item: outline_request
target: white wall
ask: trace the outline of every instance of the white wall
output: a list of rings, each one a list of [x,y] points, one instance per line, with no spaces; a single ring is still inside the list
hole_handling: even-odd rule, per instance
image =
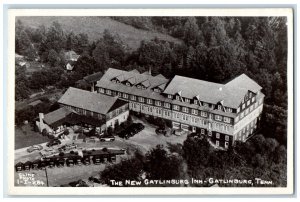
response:
[[[111,125],[113,128],[116,121],[117,119],[120,125],[121,123],[127,121],[127,119],[129,115],[129,110],[128,110],[111,119],[106,122],[106,127],[110,127]]]

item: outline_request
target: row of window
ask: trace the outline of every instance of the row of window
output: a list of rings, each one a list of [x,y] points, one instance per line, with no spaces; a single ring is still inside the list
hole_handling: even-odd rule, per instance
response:
[[[229,123],[231,122],[231,118],[227,117],[223,117],[219,115],[214,115],[214,119],[217,121],[224,121],[225,123]],[[208,117],[208,113],[204,111],[200,111],[196,110],[197,109],[191,109],[191,114],[195,115],[199,115],[199,112],[201,117]],[[143,103],[145,102],[145,98],[143,97],[138,97],[134,95],[130,95],[130,100],[135,101],[139,100],[138,101]],[[125,93],[118,92],[118,96],[124,98],[124,99],[128,99],[129,95]],[[169,109],[171,108],[171,104],[166,102],[164,102],[163,105],[164,107]],[[162,102],[157,100],[154,101],[155,106],[162,106]],[[187,107],[182,107],[182,112],[187,113],[189,113],[189,108]],[[180,106],[178,105],[173,105],[173,110],[180,111]],[[146,99],[146,103],[151,105],[153,104],[153,100],[151,99]],[[106,94],[110,95],[112,94],[111,90],[106,89]],[[100,88],[99,92],[104,92],[104,89]],[[221,106],[220,104],[219,106]]]
[[[217,105],[217,108],[217,109],[223,111],[231,113],[233,112],[233,109],[228,107],[225,107],[221,105],[220,104],[216,105],[200,101],[196,99],[193,99],[193,104],[202,106],[206,107],[210,107],[211,109],[215,109]],[[184,98],[178,95],[176,95],[175,98],[176,100],[191,104],[191,99],[187,98]],[[167,96],[169,99],[173,99],[173,95],[169,95]]]
[[[251,106],[240,113],[239,116],[238,115],[235,119],[235,122],[237,122],[242,119],[255,109],[261,104],[262,104],[262,100],[262,99],[258,101],[260,102],[256,102],[253,104]]]

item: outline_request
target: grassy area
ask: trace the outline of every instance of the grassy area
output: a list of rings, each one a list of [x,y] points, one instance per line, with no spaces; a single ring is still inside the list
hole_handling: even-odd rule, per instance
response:
[[[113,20],[108,17],[78,17],[48,16],[40,16],[36,17],[17,17],[26,25],[36,28],[40,25],[44,25],[47,27],[51,26],[52,22],[56,21],[60,23],[66,32],[72,31],[77,34],[84,32],[89,36],[89,41],[95,41],[99,39],[102,35],[105,29],[109,30],[110,32],[115,34],[118,33],[123,42],[126,43],[131,50],[136,50],[139,46],[142,40],[148,41],[156,37],[159,39],[176,43],[181,43],[181,41],[168,35],[156,32],[148,31],[137,29],[129,25]]]
[[[30,145],[38,144],[46,142],[50,141],[49,140],[48,138],[41,135],[40,133],[36,132],[33,131],[30,125],[23,125],[25,126],[15,128],[15,149],[19,149],[25,147],[32,146]]]

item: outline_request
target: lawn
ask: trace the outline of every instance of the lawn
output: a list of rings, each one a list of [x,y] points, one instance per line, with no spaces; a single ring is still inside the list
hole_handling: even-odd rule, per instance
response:
[[[49,140],[48,138],[41,135],[40,133],[36,132],[33,131],[30,125],[25,125],[21,127],[15,127],[15,149],[18,149],[30,146],[36,144],[45,143],[43,142],[48,142]]]
[[[127,44],[130,50],[135,50],[139,47],[142,40],[148,41],[156,37],[159,39],[176,43],[181,43],[181,41],[168,35],[156,32],[137,29],[131,26],[114,20],[108,17],[80,17],[54,16],[39,16],[37,17],[28,16],[24,17],[18,17],[17,20],[20,19],[23,23],[23,24],[31,27],[36,28],[40,25],[43,25],[47,27],[51,26],[52,22],[56,21],[60,23],[65,31],[68,32],[73,31],[76,35],[83,32],[88,35],[90,41],[94,41],[99,40],[103,33],[105,29],[109,30],[111,33],[119,35],[123,42]]]

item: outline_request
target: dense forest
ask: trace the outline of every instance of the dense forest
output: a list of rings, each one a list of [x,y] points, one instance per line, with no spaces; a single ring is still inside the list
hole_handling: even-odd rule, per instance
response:
[[[69,86],[75,86],[77,81],[87,75],[98,71],[103,72],[110,67],[129,70],[136,69],[142,72],[151,68],[153,74],[160,73],[169,78],[180,75],[215,82],[225,83],[240,74],[245,73],[263,87],[263,92],[266,96],[260,132],[268,144],[274,139],[276,147],[267,145],[263,147],[272,147],[272,155],[280,150],[286,149],[287,129],[287,33],[286,18],[282,17],[110,17],[113,19],[139,29],[167,34],[175,38],[180,39],[181,43],[168,42],[157,38],[141,41],[139,49],[129,51],[126,41],[122,41],[118,34],[111,33],[106,29],[97,41],[90,41],[88,35],[84,33],[76,33],[66,30],[58,23],[54,22],[47,27],[43,25],[33,28],[24,25],[21,20],[17,20],[16,27],[15,50],[17,54],[24,56],[29,62],[37,59],[46,66],[42,69],[34,72],[30,75],[25,76],[25,67],[16,66],[16,100],[24,100],[35,90],[44,88],[50,85],[63,89]],[[63,56],[66,50],[72,50],[81,55],[74,65],[74,72],[65,72],[66,61]],[[267,152],[256,153],[260,155],[255,161],[258,168],[263,168],[270,165],[261,165],[259,159],[266,158]],[[194,173],[193,169],[189,166],[190,172]],[[245,165],[250,164],[250,159]]]

